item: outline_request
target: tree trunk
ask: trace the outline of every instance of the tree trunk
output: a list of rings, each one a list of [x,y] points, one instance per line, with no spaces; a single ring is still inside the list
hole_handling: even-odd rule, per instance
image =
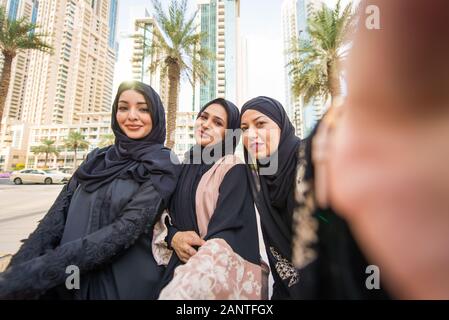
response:
[[[45,153],[45,159],[44,168],[47,168],[48,157],[48,153]]]
[[[329,80],[328,78],[329,84],[329,89],[331,97],[331,106],[333,106],[335,102],[335,100],[339,98],[341,95],[341,91],[339,75],[338,68],[335,64],[336,63],[328,63],[328,70]]]
[[[3,52],[4,58],[4,62],[3,69],[0,81],[0,133],[1,131],[1,121],[2,123],[4,109],[10,84],[11,70],[12,66],[12,62],[14,58],[14,56],[10,54]]]
[[[76,171],[77,167],[76,168],[77,162],[77,147],[75,147],[74,150],[74,165],[73,169],[74,167],[74,172]]]
[[[195,79],[194,77],[193,83],[194,83],[192,87],[193,91],[192,106],[192,112],[196,111],[195,110],[196,90]]]
[[[169,88],[168,106],[167,113],[167,139],[166,146],[171,149],[175,146],[175,142],[176,120],[178,108],[178,99],[180,76],[180,69],[179,65],[177,61],[168,61],[168,66]]]

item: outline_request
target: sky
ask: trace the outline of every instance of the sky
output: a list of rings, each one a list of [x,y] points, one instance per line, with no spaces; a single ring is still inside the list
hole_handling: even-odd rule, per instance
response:
[[[281,10],[282,0],[241,0],[241,35],[247,40],[248,71],[247,98],[263,95],[272,97],[279,100],[283,105],[285,101],[284,65],[282,35]],[[127,38],[132,32],[132,25],[134,18],[143,17],[146,8],[151,15],[152,9],[151,0],[119,0],[118,35],[120,48],[115,75],[115,89],[120,82],[131,79],[131,65],[132,41]],[[190,110],[192,93],[189,83],[185,82],[181,84],[180,103],[180,111]],[[192,13],[196,8],[196,0],[188,0]],[[337,0],[326,0],[327,5],[334,5]],[[162,0],[163,3],[168,1]]]

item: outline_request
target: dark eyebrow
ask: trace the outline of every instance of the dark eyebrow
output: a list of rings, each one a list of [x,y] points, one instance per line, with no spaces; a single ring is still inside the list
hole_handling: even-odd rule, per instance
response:
[[[145,102],[138,102],[137,105],[147,105],[147,103]],[[130,104],[128,102],[124,100],[120,100],[119,103],[121,103]]]
[[[224,121],[225,120],[217,116],[214,116],[214,118],[215,118],[222,121],[223,123]]]
[[[253,120],[254,122],[260,119],[261,118],[266,118],[264,117],[266,116],[262,115]]]
[[[267,116],[262,115],[260,116],[259,116],[255,119],[251,121],[255,122],[261,118],[265,118]],[[241,122],[240,126],[244,126],[243,125],[247,126],[249,125],[245,122]]]
[[[201,113],[201,115],[206,114],[204,115],[210,116],[210,114],[208,112],[204,111]],[[224,119],[221,119],[223,118],[216,116],[212,116],[215,118],[224,122]]]

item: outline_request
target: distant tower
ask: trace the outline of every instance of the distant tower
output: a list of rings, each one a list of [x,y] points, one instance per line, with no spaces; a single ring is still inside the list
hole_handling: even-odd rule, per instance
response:
[[[26,89],[24,96],[22,120],[29,123],[38,124],[69,124],[81,121],[80,114],[85,113],[106,112],[110,110],[112,102],[112,91],[114,71],[116,56],[116,42],[117,0],[108,1],[102,0],[83,1],[63,0],[54,1],[48,0],[40,0],[36,18],[37,24],[41,27],[39,32],[53,35],[48,40],[54,49],[54,54],[50,55],[37,51],[31,51]]]
[[[211,51],[216,58],[216,61],[210,61],[208,65],[210,76],[209,80],[204,84],[197,85],[195,96],[199,96],[195,109],[197,109],[209,101],[218,97],[226,98],[240,105],[245,98],[246,78],[246,44],[242,39],[240,35],[240,0],[197,0],[199,12],[198,19],[200,27],[200,31],[207,34],[201,45]]]

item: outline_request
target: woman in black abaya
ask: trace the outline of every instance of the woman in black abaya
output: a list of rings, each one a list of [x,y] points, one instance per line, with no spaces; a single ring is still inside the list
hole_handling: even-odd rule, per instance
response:
[[[298,162],[297,156],[301,140],[295,136],[294,128],[289,119],[282,105],[274,99],[267,97],[258,97],[248,101],[241,109],[241,125],[245,156],[252,189],[257,209],[260,216],[262,231],[272,275],[274,280],[272,299],[295,299],[299,284],[299,276],[291,261],[292,251],[291,247],[292,233],[292,217],[295,206],[294,187],[295,170]]]
[[[195,136],[197,143],[187,154],[176,190],[172,199],[169,212],[171,220],[166,241],[175,251],[169,260],[162,287],[165,287],[159,299],[263,299],[262,279],[256,219],[252,197],[246,177],[246,166],[233,155],[238,142],[240,135],[233,135],[233,130],[239,129],[239,111],[235,105],[225,99],[215,99],[204,106],[200,111],[197,118]],[[241,273],[241,277],[237,277],[237,268]]]
[[[0,275],[0,298],[13,299],[47,298],[88,299],[156,299],[156,290],[164,270],[154,260],[151,249],[154,222],[167,205],[172,192],[176,188],[178,170],[170,151],[163,146],[165,139],[165,112],[159,96],[151,87],[139,82],[125,82],[119,87],[113,107],[112,118],[112,128],[116,137],[114,146],[93,150],[62,191],[46,216],[13,258],[7,270]],[[64,285],[67,277],[66,270],[70,265],[80,269],[80,290],[70,290]]]

